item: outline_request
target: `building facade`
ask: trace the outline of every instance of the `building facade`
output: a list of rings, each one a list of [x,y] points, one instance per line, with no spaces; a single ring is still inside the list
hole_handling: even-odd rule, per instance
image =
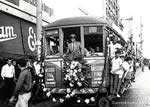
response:
[[[0,56],[6,58],[11,56],[15,58],[22,58],[26,56],[36,56],[36,39],[37,41],[36,32],[36,7],[37,5],[36,0],[0,0],[0,48],[1,46],[0,52]],[[43,18],[42,23],[43,26],[51,22],[49,20],[50,18],[52,13],[52,9],[47,6],[47,5],[43,3],[42,6],[42,10],[43,10],[42,14]]]

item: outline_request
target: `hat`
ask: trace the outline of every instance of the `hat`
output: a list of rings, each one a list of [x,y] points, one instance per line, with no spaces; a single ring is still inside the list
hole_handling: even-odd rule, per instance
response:
[[[75,34],[71,34],[70,37],[75,38],[76,38],[76,35]]]

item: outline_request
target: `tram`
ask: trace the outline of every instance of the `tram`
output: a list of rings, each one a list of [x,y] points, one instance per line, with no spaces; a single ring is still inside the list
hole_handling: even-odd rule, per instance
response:
[[[53,101],[58,101],[63,102],[72,98],[74,102],[80,103],[84,103],[88,104],[93,103],[98,105],[98,107],[102,107],[108,105],[109,105],[109,101],[107,97],[109,92],[110,84],[110,64],[111,54],[110,50],[111,50],[110,44],[111,38],[115,38],[119,41],[120,45],[125,46],[126,42],[122,36],[121,31],[115,26],[107,20],[102,18],[88,17],[72,17],[70,18],[66,18],[55,21],[44,27],[44,35],[43,39],[44,47],[44,58],[45,82],[45,86],[50,90],[52,97]],[[81,54],[79,55],[71,54],[71,57],[67,54],[68,44],[71,43],[70,36],[72,34],[76,35],[76,41],[80,42]]]

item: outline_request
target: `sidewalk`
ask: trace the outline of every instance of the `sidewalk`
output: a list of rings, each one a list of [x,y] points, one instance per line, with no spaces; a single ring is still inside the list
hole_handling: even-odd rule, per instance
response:
[[[140,75],[143,71],[142,72],[142,68],[137,68],[135,75],[135,78]]]

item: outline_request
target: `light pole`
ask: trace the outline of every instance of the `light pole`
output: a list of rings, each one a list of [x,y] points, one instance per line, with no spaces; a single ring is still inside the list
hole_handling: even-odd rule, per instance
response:
[[[42,34],[41,36],[42,30],[42,0],[37,0],[37,5],[36,12],[37,18],[36,22],[37,34],[37,39],[36,43],[37,55],[38,60],[40,60],[41,52],[41,42]]]

